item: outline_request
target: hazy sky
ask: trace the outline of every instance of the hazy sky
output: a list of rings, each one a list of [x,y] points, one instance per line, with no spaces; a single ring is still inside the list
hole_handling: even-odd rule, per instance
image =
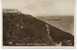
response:
[[[52,15],[50,16],[57,15],[73,15],[74,14],[73,10],[74,12],[74,0],[2,0],[3,8],[9,8],[14,9],[12,8],[17,9],[19,9],[21,12],[34,15],[34,16],[43,15]]]

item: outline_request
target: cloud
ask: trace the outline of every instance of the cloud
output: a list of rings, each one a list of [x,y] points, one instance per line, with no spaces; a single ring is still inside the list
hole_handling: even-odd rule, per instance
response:
[[[27,14],[31,14],[35,16],[42,15],[53,15],[51,16],[56,15],[73,15],[74,7],[74,0],[5,0],[1,1],[3,2],[3,8],[11,8],[18,9],[22,12],[26,14],[27,12]]]

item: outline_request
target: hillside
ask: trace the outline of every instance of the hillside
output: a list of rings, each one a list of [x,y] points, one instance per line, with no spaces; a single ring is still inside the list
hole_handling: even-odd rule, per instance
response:
[[[57,43],[62,42],[62,45],[65,46],[73,46],[74,44],[74,39],[73,35],[72,35],[69,33],[63,31],[45,22],[37,19],[32,16],[33,15],[23,14],[19,12],[15,12],[17,13],[13,12],[12,13],[6,12],[7,13],[3,12],[3,45],[6,46],[55,46]],[[69,43],[68,41],[69,39]]]

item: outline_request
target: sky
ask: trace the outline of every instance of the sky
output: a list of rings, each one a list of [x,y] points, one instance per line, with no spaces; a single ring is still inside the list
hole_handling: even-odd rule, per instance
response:
[[[2,8],[7,9],[18,9],[20,11],[25,14],[30,14],[34,16],[46,16],[44,15],[49,16],[57,16],[55,15],[64,16],[71,16],[72,15],[73,17],[74,13],[74,0],[2,0]]]

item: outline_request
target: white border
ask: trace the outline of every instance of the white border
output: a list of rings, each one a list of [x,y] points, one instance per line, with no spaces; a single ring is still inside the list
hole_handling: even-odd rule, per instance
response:
[[[0,49],[2,46],[2,5],[1,2],[2,4],[1,0],[0,1]]]

